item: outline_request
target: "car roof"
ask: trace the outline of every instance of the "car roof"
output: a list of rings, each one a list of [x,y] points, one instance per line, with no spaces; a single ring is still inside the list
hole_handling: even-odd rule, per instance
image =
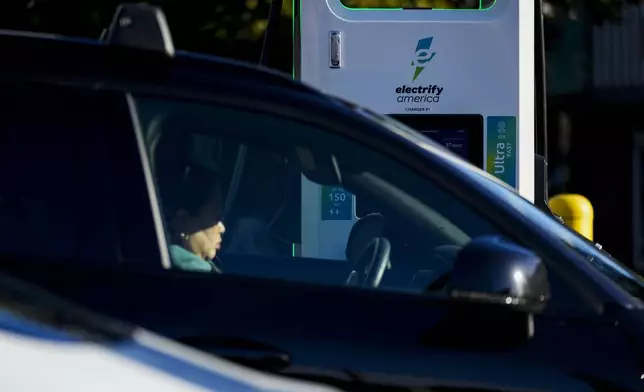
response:
[[[133,74],[142,71],[153,75],[158,71],[168,71],[169,67],[177,69],[188,68],[195,78],[202,78],[205,83],[214,75],[226,75],[226,78],[242,83],[259,83],[284,88],[301,93],[306,93],[320,97],[324,95],[312,88],[292,79],[290,75],[270,69],[239,61],[215,56],[177,50],[173,56],[150,50],[111,45],[96,40],[40,33],[5,30],[0,30],[0,49],[2,53],[3,61],[0,67],[7,69],[13,65],[20,65],[33,71],[35,67],[45,67],[54,68],[58,65],[68,64],[73,61],[81,61],[91,66],[93,71],[102,68],[128,67],[124,71],[129,71]],[[39,60],[46,60],[47,64],[36,62]]]

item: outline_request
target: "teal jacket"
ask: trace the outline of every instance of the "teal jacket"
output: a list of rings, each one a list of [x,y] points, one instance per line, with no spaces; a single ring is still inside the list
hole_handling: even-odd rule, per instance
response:
[[[213,272],[220,273],[217,267],[212,262],[205,260],[182,247],[178,245],[170,245],[169,250],[171,262],[173,266],[181,270],[199,272]]]

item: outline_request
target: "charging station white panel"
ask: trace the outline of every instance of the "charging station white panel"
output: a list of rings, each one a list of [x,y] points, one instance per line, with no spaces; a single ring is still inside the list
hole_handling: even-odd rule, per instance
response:
[[[377,112],[410,119],[418,125],[425,121],[431,129],[435,115],[450,115],[455,118],[451,131],[459,131],[458,116],[480,116],[481,129],[470,129],[470,138],[480,137],[480,144],[465,140],[460,146],[481,149],[474,154],[482,157],[480,164],[473,162],[517,189],[519,194],[534,202],[534,128],[535,122],[534,5],[532,1],[498,0],[487,10],[375,9],[350,9],[342,5],[340,0],[300,0],[296,6],[295,53],[296,77],[328,93],[360,104]],[[302,256],[343,259],[346,238],[355,221],[355,201],[334,204],[342,207],[324,218],[319,212],[326,196],[330,200],[349,196],[340,189],[324,189],[302,178]],[[335,237],[338,244],[327,243]],[[325,238],[324,246],[320,246],[320,238]]]

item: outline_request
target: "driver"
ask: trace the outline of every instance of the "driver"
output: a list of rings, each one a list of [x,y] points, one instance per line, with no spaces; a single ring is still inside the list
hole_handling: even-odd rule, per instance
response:
[[[198,173],[188,166],[186,176],[176,188],[170,189],[165,199],[161,196],[164,206],[168,199],[168,209],[164,208],[169,229],[171,245],[169,247],[171,261],[174,266],[184,270],[222,273],[214,262],[221,245],[225,227],[221,219],[221,188],[216,177],[209,173]]]
[[[168,231],[168,238],[170,257],[173,266],[183,270],[222,273],[214,262],[222,243],[222,237],[226,229],[222,221],[222,191],[220,174],[215,170],[195,163],[192,149],[193,135],[184,128],[175,133],[166,127],[164,134],[158,134],[152,145],[153,161],[159,194]]]

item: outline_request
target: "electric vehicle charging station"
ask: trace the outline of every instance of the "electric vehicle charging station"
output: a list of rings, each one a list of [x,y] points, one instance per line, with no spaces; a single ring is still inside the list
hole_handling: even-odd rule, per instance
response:
[[[356,9],[345,6],[342,0],[294,0],[294,77],[335,96],[355,102],[376,112],[389,115],[440,142],[460,156],[516,188],[523,197],[535,202],[535,4],[530,1],[505,0],[487,1],[476,9],[406,9],[400,8]],[[356,219],[356,199],[341,188],[322,187],[302,178],[302,240],[300,252],[303,257],[343,259],[348,235]]]

